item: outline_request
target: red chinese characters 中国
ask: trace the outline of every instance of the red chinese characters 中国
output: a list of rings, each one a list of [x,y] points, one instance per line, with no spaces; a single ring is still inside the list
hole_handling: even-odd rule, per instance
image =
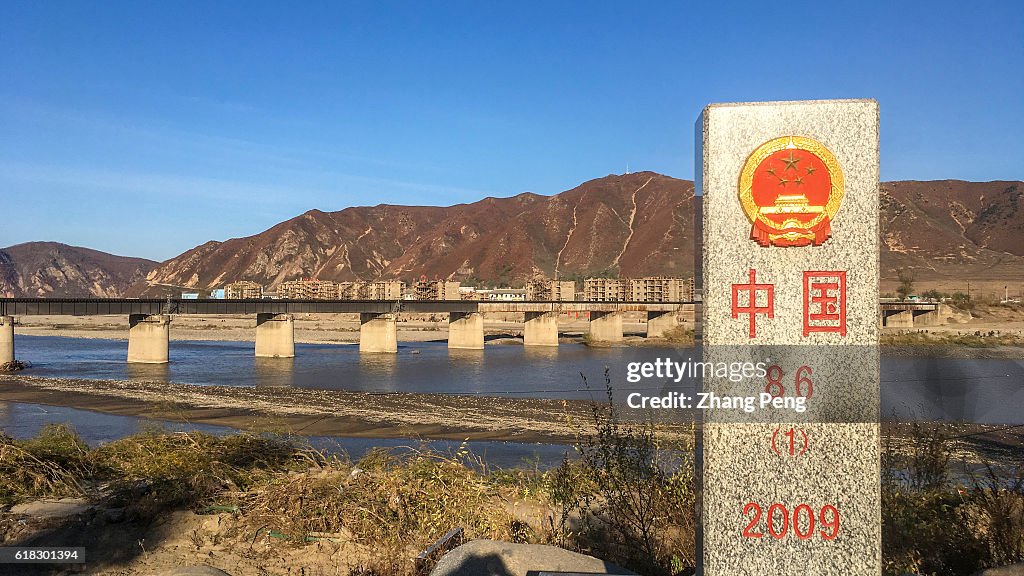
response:
[[[803,276],[803,336],[808,336],[811,332],[836,333],[846,336],[846,271],[804,271]]]

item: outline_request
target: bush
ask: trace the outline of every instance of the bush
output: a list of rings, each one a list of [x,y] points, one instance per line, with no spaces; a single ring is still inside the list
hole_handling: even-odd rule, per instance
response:
[[[292,463],[301,459],[302,452],[289,441],[270,437],[243,434],[221,437],[199,432],[166,432],[157,430],[120,439],[93,451],[91,457],[101,476],[115,480],[116,488],[134,509],[144,516],[173,506],[200,507],[209,504],[214,496],[226,490],[243,490],[276,472],[287,470]]]
[[[1000,473],[989,463],[984,475],[972,475],[967,508],[968,524],[982,542],[985,557],[984,564],[988,567],[1000,566],[1024,562],[1024,464],[1011,474]]]
[[[883,570],[885,574],[928,574],[937,576],[971,574],[982,569],[1024,561],[1024,467],[1008,475],[988,464],[984,478],[971,474],[971,485],[951,482],[948,472],[955,440],[943,435],[940,425],[913,424],[899,428],[888,436],[883,457],[882,506],[883,528]],[[899,451],[893,444],[897,435],[909,444]]]
[[[0,372],[18,372],[30,367],[30,364],[26,362],[18,360],[14,360],[12,361],[0,364]]]
[[[652,422],[627,423],[621,420],[613,402],[610,378],[606,369],[605,382],[608,398],[607,405],[595,404],[589,429],[580,433],[576,445],[580,457],[577,462],[565,461],[549,478],[549,493],[553,501],[561,506],[560,524],[556,527],[561,545],[592,553],[644,574],[672,574],[689,571],[695,566],[695,528],[694,507],[696,501],[692,445],[688,442],[668,442]]]

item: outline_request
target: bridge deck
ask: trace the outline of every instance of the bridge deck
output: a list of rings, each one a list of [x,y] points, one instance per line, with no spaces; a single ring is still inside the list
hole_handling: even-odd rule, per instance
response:
[[[917,311],[930,311],[938,309],[939,303],[929,302],[882,302],[880,305],[880,309],[884,311],[904,311],[908,310]]]
[[[40,315],[67,315],[188,314],[327,313],[389,313],[400,312],[423,313],[476,312],[612,311],[643,311],[666,312],[677,310],[683,305],[693,302],[607,302],[572,301],[557,302],[543,301],[538,302],[452,301],[405,300],[401,301],[355,300],[240,299],[234,300],[150,299],[52,298],[2,298],[0,302],[0,315],[9,316]]]

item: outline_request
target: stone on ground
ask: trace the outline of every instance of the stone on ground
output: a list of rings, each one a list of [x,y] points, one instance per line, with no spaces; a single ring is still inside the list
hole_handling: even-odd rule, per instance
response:
[[[454,549],[442,557],[431,573],[432,576],[526,576],[528,572],[544,570],[604,574],[633,575],[634,573],[620,568],[611,563],[589,556],[551,546],[519,544],[487,540],[475,540]]]
[[[58,500],[47,499],[24,503],[13,506],[10,510],[11,513],[42,519],[60,519],[88,512],[92,507],[85,498],[63,498]]]

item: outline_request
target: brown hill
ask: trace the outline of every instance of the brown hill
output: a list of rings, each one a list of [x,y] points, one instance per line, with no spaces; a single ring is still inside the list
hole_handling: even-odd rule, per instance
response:
[[[568,278],[602,274],[637,276],[660,274],[692,276],[693,249],[692,222],[693,182],[647,172],[592,179],[571,190],[551,196],[526,193],[510,198],[487,198],[477,202],[446,207],[415,207],[384,205],[350,208],[330,213],[313,210],[250,237],[203,244],[155,268],[144,282],[130,289],[130,295],[155,294],[173,287],[210,288],[243,278],[274,287],[286,280],[307,276],[333,280],[433,277],[492,283],[518,283],[536,272]],[[983,279],[1024,278],[1024,182],[907,181],[882,184],[883,277],[894,277],[897,268],[912,268],[919,279],[957,278],[969,273]]]
[[[157,263],[149,260],[118,256],[94,250],[52,242],[29,242],[0,249],[0,296],[9,297],[121,297],[129,287],[139,282]]]
[[[881,190],[883,277],[893,278],[898,267],[912,268],[919,279],[962,278],[984,280],[1019,280],[1024,278],[1024,182],[995,181],[991,182],[969,182],[952,180],[926,182],[906,181],[882,183]]]
[[[207,288],[243,278],[273,287],[286,280],[305,276],[334,280],[433,277],[500,282],[518,282],[536,272],[567,277],[616,272],[625,275],[670,274],[687,275],[692,270],[692,183],[648,172],[597,179],[552,197],[526,193],[510,198],[487,198],[474,203],[445,207],[382,206],[349,208],[329,214],[315,209],[251,237],[204,244],[158,266],[132,294],[151,293],[161,285]]]

